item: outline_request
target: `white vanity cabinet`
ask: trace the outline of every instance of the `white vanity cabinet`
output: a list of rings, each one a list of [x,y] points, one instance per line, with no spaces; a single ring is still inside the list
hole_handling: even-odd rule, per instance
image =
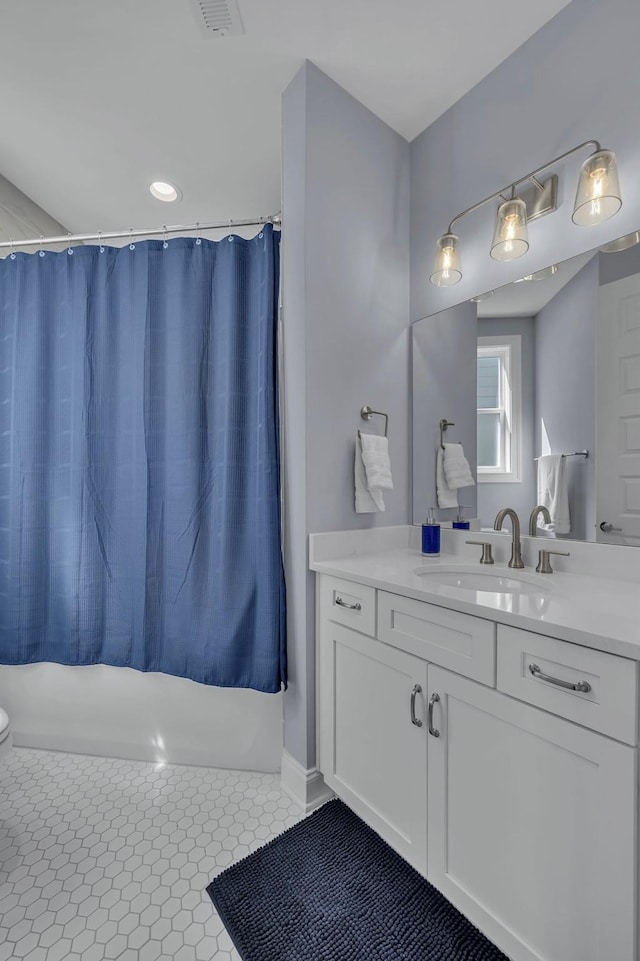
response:
[[[638,961],[637,934],[637,663],[406,597],[321,574],[318,593],[319,741],[320,768],[328,785],[514,961]],[[569,690],[570,682],[589,679],[589,690]],[[360,606],[360,610],[343,609],[335,597]]]
[[[352,591],[345,591],[337,579],[325,578],[321,589],[331,615],[320,624],[320,747],[323,775],[327,785],[424,875],[427,869],[426,819],[427,781],[426,729],[424,721],[424,695],[427,685],[427,666],[425,661],[333,621],[332,615],[344,620],[344,608],[335,614],[335,598],[351,597],[350,603],[357,603]]]
[[[632,961],[635,957],[635,889],[636,750],[442,669],[429,667],[429,692],[440,696],[434,711],[434,725],[441,736],[428,739],[428,879],[514,961]]]

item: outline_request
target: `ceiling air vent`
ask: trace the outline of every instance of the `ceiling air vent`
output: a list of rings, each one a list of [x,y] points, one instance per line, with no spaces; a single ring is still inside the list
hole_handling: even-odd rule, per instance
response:
[[[199,15],[199,19],[208,36],[216,37],[235,36],[244,34],[244,28],[236,0],[192,0]]]

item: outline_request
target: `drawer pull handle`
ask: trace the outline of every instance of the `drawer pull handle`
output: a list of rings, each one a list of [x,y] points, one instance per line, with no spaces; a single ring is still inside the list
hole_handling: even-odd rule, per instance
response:
[[[440,698],[439,694],[435,693],[430,696],[428,707],[428,729],[430,735],[436,738],[440,738],[440,731],[433,726],[433,715],[434,705],[440,702]]]
[[[351,610],[357,611],[361,611],[362,608],[360,602],[356,602],[354,605],[343,600],[342,596],[337,596],[335,599],[335,604],[344,608]]]
[[[410,707],[411,723],[417,727],[421,727],[423,723],[421,719],[416,716],[415,710],[416,696],[422,693],[422,685],[416,684],[413,689],[412,694],[411,692]]]
[[[537,664],[529,664],[529,672],[536,678],[563,688],[581,693],[587,693],[591,691],[591,686],[589,682],[581,680],[576,683],[572,683],[567,681],[544,674]]]

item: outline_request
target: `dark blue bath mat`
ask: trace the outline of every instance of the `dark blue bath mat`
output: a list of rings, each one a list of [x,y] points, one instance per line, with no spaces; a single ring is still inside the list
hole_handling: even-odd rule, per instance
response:
[[[329,802],[316,812],[215,879],[207,889],[243,961],[508,961],[502,953],[491,943],[439,893],[340,801]]]

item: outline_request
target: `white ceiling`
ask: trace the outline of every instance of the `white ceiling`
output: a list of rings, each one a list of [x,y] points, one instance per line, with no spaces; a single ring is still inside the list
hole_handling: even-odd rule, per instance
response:
[[[556,274],[547,278],[520,282],[510,283],[494,291],[493,295],[488,299],[477,304],[477,317],[482,318],[511,318],[536,316],[597,253],[597,249],[557,264],[558,270]]]
[[[280,95],[304,60],[308,58],[404,136],[411,140],[560,10],[568,0],[539,0],[533,5],[508,0],[282,0],[238,0],[246,31],[245,36],[216,39],[206,36],[197,19],[192,0],[0,0],[0,61],[3,73],[2,120],[0,124],[0,172],[70,230],[81,231],[244,217],[275,212],[280,206]],[[184,199],[173,205],[162,205],[147,193],[151,179],[170,179],[181,187]]]

